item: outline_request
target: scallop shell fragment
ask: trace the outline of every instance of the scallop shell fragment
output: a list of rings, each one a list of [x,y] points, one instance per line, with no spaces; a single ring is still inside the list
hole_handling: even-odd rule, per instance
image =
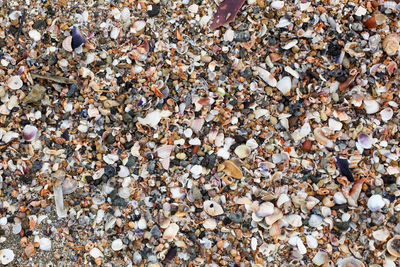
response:
[[[229,160],[228,160],[223,163],[224,167],[223,172],[224,170],[225,174],[236,179],[241,179],[243,176],[243,174],[239,167],[233,162]]]
[[[397,235],[391,239],[387,242],[387,249],[389,253],[393,256],[398,257],[400,257],[400,235]]]
[[[340,259],[339,258],[338,262],[337,266],[340,267],[365,267],[365,264],[363,263],[359,260],[353,257],[346,257],[348,258]]]
[[[15,90],[20,89],[23,85],[23,83],[20,77],[21,76],[16,75],[15,76],[11,76],[7,81],[6,84],[10,89]]]
[[[264,80],[269,85],[273,87],[276,87],[277,85],[277,81],[271,73],[264,69],[260,67],[257,67],[257,69],[258,73],[262,80]]]
[[[213,216],[218,216],[223,214],[224,212],[222,207],[221,206],[221,205],[214,201],[212,201],[208,200],[204,202],[204,210],[208,215]]]

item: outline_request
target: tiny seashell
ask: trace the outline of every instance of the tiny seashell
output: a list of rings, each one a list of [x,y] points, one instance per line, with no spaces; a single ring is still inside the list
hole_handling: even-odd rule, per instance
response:
[[[77,186],[77,181],[68,177],[68,178],[65,179],[62,184],[63,193],[65,194],[69,194],[74,192],[76,190]]]
[[[257,216],[262,218],[268,216],[268,215],[272,215],[274,212],[274,204],[273,204],[270,202],[263,202],[259,207],[257,212],[256,213]]]
[[[314,249],[318,247],[318,241],[315,237],[311,235],[307,235],[306,237],[306,241],[307,245],[310,249]]]
[[[386,229],[382,229],[374,231],[372,234],[374,238],[375,239],[382,242],[386,241],[389,236],[390,236],[390,232],[385,228]]]
[[[385,205],[385,203],[381,195],[376,194],[374,195],[373,195],[368,199],[367,206],[371,211],[376,212],[381,210]]]
[[[342,128],[343,124],[340,122],[331,118],[328,121],[329,128],[333,131],[340,131]]]
[[[143,125],[148,125],[154,128],[156,128],[161,119],[161,111],[157,109],[147,114],[145,118],[138,117],[138,121]]]
[[[398,34],[392,33],[394,34],[391,34],[387,35],[383,41],[383,48],[386,53],[390,56],[392,56],[396,54],[399,49],[400,45],[400,38]]]
[[[277,202],[277,207],[280,207],[287,202],[291,201],[290,200],[289,196],[286,194],[281,194],[278,199]]]
[[[215,229],[217,225],[217,224],[216,220],[212,218],[209,218],[205,220],[203,224],[204,228],[208,230],[212,230],[211,231]]]
[[[345,197],[342,192],[336,192],[334,195],[334,199],[335,203],[339,205],[347,203],[347,199]]]
[[[364,100],[364,108],[367,114],[373,114],[379,111],[380,106],[378,102],[375,100]]]
[[[204,205],[204,210],[208,215],[213,216],[218,216],[223,214],[224,212],[222,207],[221,206],[221,205],[214,201],[208,200],[204,202],[203,207]]]
[[[170,196],[174,199],[183,199],[185,196],[186,195],[184,189],[183,191],[181,187],[174,187],[176,188],[171,188],[171,190],[170,190],[172,195]]]
[[[286,50],[290,49],[296,45],[297,45],[298,41],[299,40],[293,40],[287,43],[287,44],[282,47],[282,49]]]
[[[271,7],[277,10],[278,10],[284,7],[284,1],[274,1],[271,3]]]
[[[263,80],[269,85],[273,87],[276,87],[277,85],[277,81],[271,73],[264,69],[260,67],[257,67],[257,69],[258,73],[262,80]]]
[[[175,237],[179,231],[179,226],[175,223],[171,223],[168,227],[164,232],[163,237],[165,239],[171,239],[175,238]]]
[[[198,119],[194,119],[191,124],[191,126],[192,130],[196,133],[200,131],[203,126],[204,122],[204,119],[202,118]]]
[[[293,227],[297,228],[301,226],[302,226],[302,219],[300,215],[296,214],[290,214],[292,215],[287,215],[286,217],[286,221]]]
[[[309,223],[308,221],[309,226],[314,227],[319,227],[323,222],[323,218],[321,216],[314,214],[312,214],[309,219]]]
[[[92,256],[95,259],[99,258],[103,258],[104,256],[104,254],[97,248],[95,247],[91,249],[89,253],[91,257]]]
[[[41,39],[41,35],[40,32],[36,31],[38,30],[33,29],[29,31],[29,37],[35,41],[39,41]]]
[[[146,21],[140,20],[139,21],[135,21],[132,26],[131,28],[131,32],[135,35],[137,36],[143,33],[145,29],[146,25]]]
[[[358,142],[361,146],[362,148],[366,149],[370,149],[372,146],[373,142],[372,138],[368,135],[364,133],[360,133],[362,134],[359,134],[358,138]]]
[[[122,178],[129,176],[130,172],[129,170],[126,166],[120,165],[119,168],[118,176]]]
[[[356,168],[358,167],[358,163],[362,160],[362,156],[359,154],[358,154],[351,156],[349,159],[349,168]]]
[[[71,44],[72,49],[77,51],[77,49],[82,47],[86,42],[85,38],[80,34],[79,30],[75,25],[72,30],[71,37],[72,35]]]
[[[130,12],[129,8],[125,7],[121,12],[121,19],[124,21],[128,21],[130,18]]]
[[[318,251],[313,258],[312,261],[315,265],[320,266],[329,262],[329,257],[328,253],[322,251]]]
[[[37,134],[38,130],[35,126],[31,125],[25,125],[25,126],[22,133],[22,137],[25,141],[29,142],[34,140]]]
[[[162,158],[166,158],[169,157],[173,149],[173,145],[163,145],[159,147],[158,147],[156,151],[158,156],[158,157]]]
[[[392,108],[388,107],[388,108],[383,109],[380,113],[382,120],[385,122],[389,121],[393,116],[394,113]]]
[[[44,237],[39,240],[39,248],[42,250],[46,251],[50,251],[51,249],[51,240],[48,238]]]
[[[237,156],[241,159],[245,158],[250,156],[251,152],[251,149],[246,145],[239,145],[234,151]]]
[[[6,265],[13,261],[15,256],[14,252],[10,249],[3,249],[1,250],[0,251],[0,262],[4,265]]]
[[[223,172],[224,170],[225,174],[233,178],[237,179],[241,179],[243,176],[243,174],[239,167],[233,162],[229,160],[228,160],[223,163],[224,167]]]
[[[192,172],[193,177],[197,178],[202,173],[203,167],[200,165],[193,165],[190,170],[191,174]]]
[[[365,264],[363,263],[359,260],[353,257],[346,257],[348,258],[340,259],[338,261],[337,266],[340,267],[350,267],[348,266],[355,267],[365,267]]]
[[[315,140],[321,145],[330,148],[332,148],[334,144],[332,140],[328,139],[324,134],[322,129],[320,128],[315,128],[314,130],[314,134]]]
[[[117,27],[113,27],[110,34],[110,38],[115,40],[116,39],[117,39],[120,33],[120,29]]]
[[[66,37],[62,43],[62,45],[63,49],[69,52],[72,52],[73,51],[72,46],[72,36],[67,36],[69,37]]]
[[[15,75],[8,78],[6,84],[9,88],[15,90],[20,89],[23,85],[23,83],[20,77],[20,76]]]
[[[278,81],[276,86],[281,93],[286,96],[290,93],[292,85],[291,80],[289,76],[285,76],[285,77]]]
[[[396,257],[400,257],[400,235],[397,235],[395,236],[387,242],[387,250],[391,255]]]
[[[123,243],[121,239],[117,239],[113,241],[111,245],[112,250],[117,251],[121,250],[123,247]]]
[[[24,252],[28,258],[29,258],[34,255],[34,254],[36,251],[36,250],[33,244],[31,243],[29,244],[25,247]]]

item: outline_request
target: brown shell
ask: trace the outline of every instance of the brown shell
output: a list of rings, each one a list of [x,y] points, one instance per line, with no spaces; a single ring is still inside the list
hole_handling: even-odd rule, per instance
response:
[[[386,53],[390,56],[395,55],[399,49],[400,45],[400,37],[396,34],[389,34],[388,37],[387,35],[383,41],[383,48]]]
[[[226,173],[225,174],[236,179],[241,179],[243,176],[243,174],[239,167],[233,162],[229,160],[228,160],[223,163],[223,165],[226,167],[222,170]]]

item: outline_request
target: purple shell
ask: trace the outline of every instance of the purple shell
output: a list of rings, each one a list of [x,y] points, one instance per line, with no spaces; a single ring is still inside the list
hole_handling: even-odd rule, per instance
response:
[[[74,50],[82,45],[86,43],[86,41],[83,36],[79,33],[79,31],[75,25],[72,30],[72,49],[74,49]]]
[[[372,146],[372,139],[369,135],[362,133],[358,135],[358,141],[363,148],[366,149],[370,149]]]
[[[35,139],[36,135],[37,135],[38,129],[34,126],[30,125],[26,125],[23,130],[22,135],[22,136],[24,140],[29,142]]]
[[[339,168],[341,174],[347,177],[347,178],[350,182],[354,182],[354,178],[351,172],[349,167],[349,163],[347,159],[341,158],[338,155],[336,158],[336,164]]]

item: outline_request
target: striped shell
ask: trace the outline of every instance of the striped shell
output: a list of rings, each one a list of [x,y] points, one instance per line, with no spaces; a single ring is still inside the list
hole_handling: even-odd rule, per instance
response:
[[[349,162],[349,168],[356,168],[358,167],[358,163],[362,160],[362,156],[358,154],[356,155],[354,155],[350,157]]]

